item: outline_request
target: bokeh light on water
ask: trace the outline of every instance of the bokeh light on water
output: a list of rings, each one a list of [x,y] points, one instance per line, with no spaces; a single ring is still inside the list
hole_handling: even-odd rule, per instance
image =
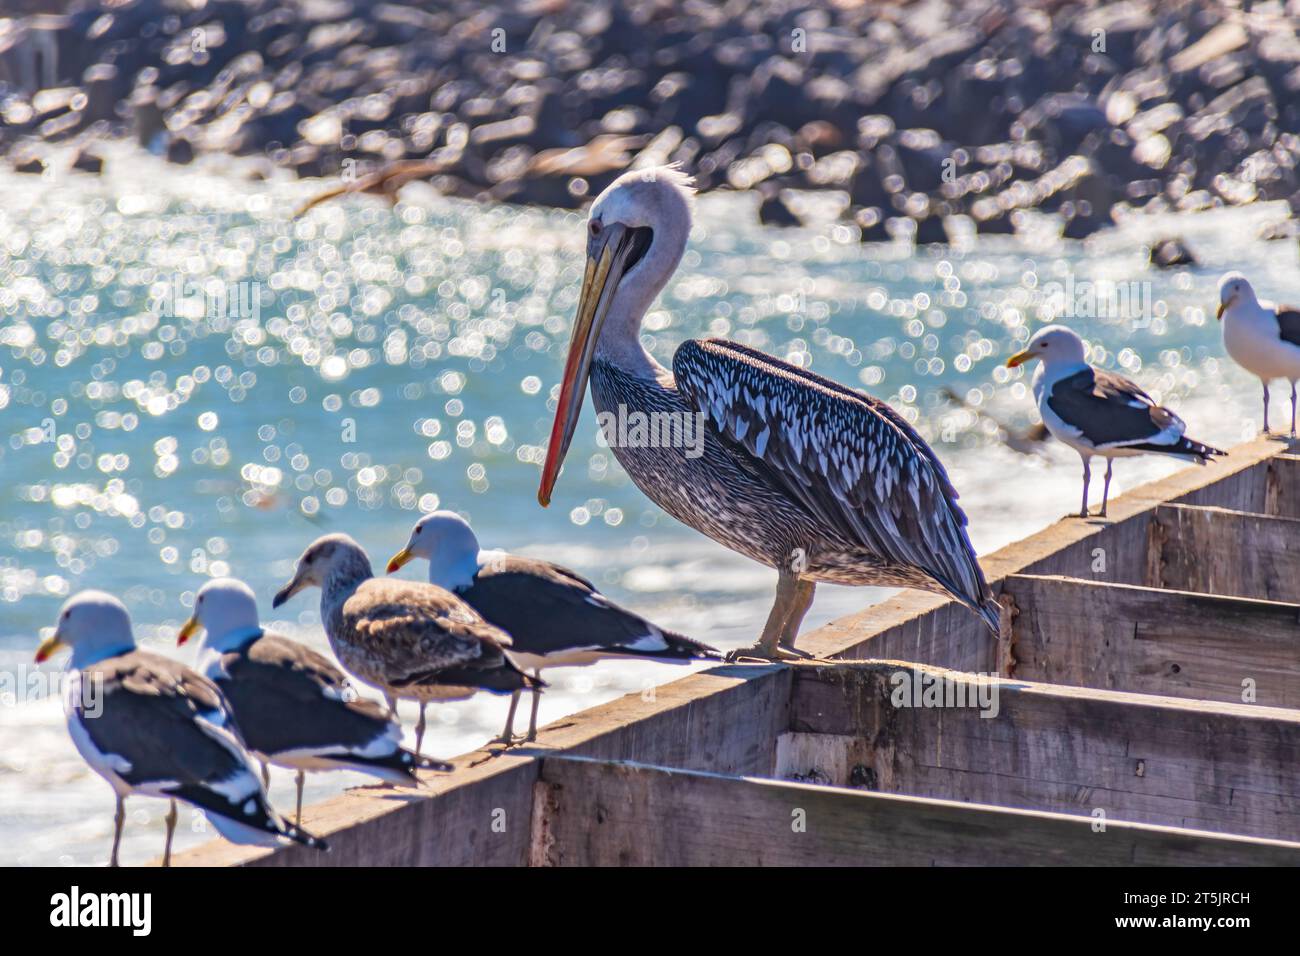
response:
[[[255,585],[270,623],[323,648],[313,593],[272,614],[268,598],[311,537],[336,529],[355,535],[381,567],[421,512],[444,506],[466,512],[485,543],[564,561],[660,621],[726,648],[750,642],[771,603],[773,576],[663,516],[628,480],[585,417],[550,510],[537,507],[535,490],[582,269],[580,216],[448,201],[414,188],[394,213],[381,203],[352,200],[288,219],[311,186],[170,169],[130,153],[105,180],[0,176],[0,604],[0,670],[24,679],[38,635],[70,592],[93,585],[124,597],[143,643],[168,652],[196,588],[208,577],[234,573]],[[1225,446],[1251,436],[1258,426],[1258,385],[1224,360],[1213,312],[1215,278],[1227,268],[1247,268],[1257,286],[1283,297],[1300,292],[1292,244],[1249,241],[1265,208],[1144,224],[1090,246],[1009,239],[935,251],[861,246],[843,225],[784,232],[758,228],[745,198],[707,196],[680,273],[645,324],[645,343],[665,365],[683,337],[729,336],[887,399],[921,429],[950,467],[981,552],[1026,534],[1075,506],[1079,459],[1058,445],[1037,461],[998,444],[992,418],[1023,427],[1034,420],[1025,374],[1001,366],[1051,310],[1049,288],[1068,279],[1150,282],[1151,321],[1078,318],[1070,322],[1101,345],[1093,360],[1129,375],[1184,414],[1195,437]],[[106,856],[111,814],[109,790],[80,763],[65,735],[59,703],[19,689],[0,709],[0,862],[90,861]],[[683,674],[682,667],[608,665],[554,672],[543,720]],[[436,709],[432,749],[451,755],[498,731],[505,703],[486,696]],[[1148,272],[1135,240],[1176,228],[1207,264],[1201,271]],[[860,607],[880,594],[823,587],[810,626]],[[141,819],[128,828],[127,859],[148,858],[159,850],[139,829],[161,830],[161,808],[140,800]],[[1115,480],[1119,490],[1178,467],[1177,462],[1123,461]],[[312,797],[362,778],[316,776]],[[286,804],[291,792],[281,780],[272,794]]]

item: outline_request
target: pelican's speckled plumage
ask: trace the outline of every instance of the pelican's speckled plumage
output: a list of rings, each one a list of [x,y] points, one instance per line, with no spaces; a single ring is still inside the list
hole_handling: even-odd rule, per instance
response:
[[[777,642],[789,650],[816,581],[905,587],[947,593],[979,614],[996,634],[999,614],[965,530],[966,519],[942,464],[917,432],[886,403],[745,346],[720,339],[684,341],[667,370],[638,342],[641,317],[679,264],[690,227],[690,193],[680,172],[663,169],[625,174],[593,204],[589,222],[588,266],[539,498],[546,504],[578,416],[583,380],[589,376],[593,403],[605,422],[621,419],[629,412],[703,417],[703,454],[652,442],[621,442],[607,433],[612,452],[640,489],[668,513],[724,545],[779,571],[778,599],[756,652],[773,657]]]

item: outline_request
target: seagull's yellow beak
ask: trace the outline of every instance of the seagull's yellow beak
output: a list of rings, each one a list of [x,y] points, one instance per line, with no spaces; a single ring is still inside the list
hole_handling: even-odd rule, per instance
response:
[[[57,634],[48,638],[39,645],[35,655],[35,663],[42,663],[49,659],[53,654],[66,645],[59,639]]]
[[[1216,320],[1221,320],[1224,312],[1226,308],[1226,304],[1221,302],[1217,308],[1216,315]]]
[[[415,556],[409,546],[404,548],[392,557],[388,563],[387,568],[387,573],[392,574],[411,561]]]
[[[1017,367],[1034,358],[1036,356],[1031,352],[1027,350],[1015,354],[1008,359],[1006,363],[1006,367]]]
[[[182,627],[178,633],[177,642],[178,646],[184,645],[192,636],[203,628],[196,616],[191,616]]]

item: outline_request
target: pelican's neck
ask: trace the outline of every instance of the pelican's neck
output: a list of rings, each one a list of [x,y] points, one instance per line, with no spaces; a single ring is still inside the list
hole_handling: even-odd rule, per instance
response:
[[[690,230],[690,219],[688,213],[682,217],[670,216],[656,226],[650,247],[641,261],[623,278],[612,301],[597,342],[594,354],[595,359],[615,366],[642,379],[662,380],[671,373],[645,350],[640,340],[641,326],[645,316],[680,264]]]

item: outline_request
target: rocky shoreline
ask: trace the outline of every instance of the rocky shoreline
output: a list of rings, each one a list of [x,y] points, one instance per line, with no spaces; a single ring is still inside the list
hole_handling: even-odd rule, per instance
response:
[[[41,173],[50,148],[74,144],[81,173],[99,172],[96,139],[128,136],[182,164],[204,153],[255,155],[301,176],[356,182],[401,160],[428,160],[421,172],[446,194],[576,209],[632,163],[679,161],[705,189],[756,190],[764,222],[795,224],[787,190],[840,190],[865,242],[910,234],[917,242],[947,241],[954,216],[968,216],[979,233],[1013,233],[1029,209],[1056,214],[1069,238],[1084,238],[1128,211],[1192,210],[1276,199],[1300,209],[1300,23],[1274,2],[1247,14],[1209,1],[1015,4],[932,0],[910,3],[734,1],[725,5],[644,0],[538,0],[516,3],[314,0],[177,0],[92,0],[51,16],[29,0],[30,15],[0,21],[0,146],[16,170]]]

